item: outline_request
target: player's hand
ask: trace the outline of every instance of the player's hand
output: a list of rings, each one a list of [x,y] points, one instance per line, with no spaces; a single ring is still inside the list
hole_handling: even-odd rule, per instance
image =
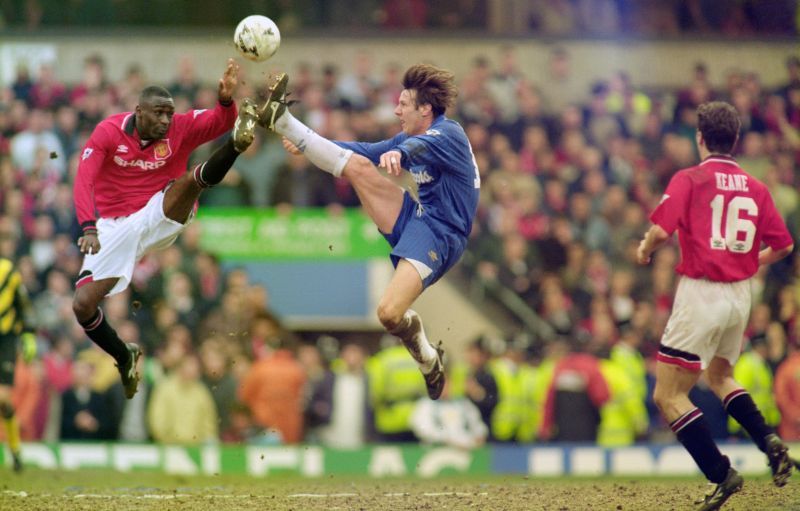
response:
[[[299,157],[302,153],[298,147],[286,138],[282,137],[282,142],[284,149],[289,153]]]
[[[95,254],[99,252],[101,247],[97,233],[95,232],[88,231],[83,236],[78,239],[78,245],[81,253],[86,254]]]
[[[228,59],[227,66],[219,82],[218,93],[218,98],[220,102],[228,102],[232,100],[235,91],[238,85],[239,66],[234,59]]]
[[[387,174],[399,176],[402,170],[401,163],[401,153],[398,151],[392,150],[381,155],[380,160],[380,166],[386,169]]]
[[[34,334],[30,332],[26,332],[21,335],[21,349],[23,360],[26,364],[28,364],[33,361],[36,356],[37,351],[36,338]]]
[[[642,240],[639,245],[637,252],[637,262],[641,265],[646,265],[650,263],[651,259],[651,253],[648,251],[644,240]]]

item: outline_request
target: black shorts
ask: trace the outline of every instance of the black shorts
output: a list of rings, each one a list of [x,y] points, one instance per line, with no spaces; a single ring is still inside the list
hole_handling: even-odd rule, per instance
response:
[[[13,385],[14,381],[14,373],[17,354],[17,336],[13,335],[0,335],[0,385]]]

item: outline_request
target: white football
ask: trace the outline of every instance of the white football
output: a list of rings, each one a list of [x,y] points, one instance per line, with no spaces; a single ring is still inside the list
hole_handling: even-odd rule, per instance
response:
[[[275,22],[266,16],[258,15],[250,15],[239,22],[234,33],[234,43],[238,51],[244,58],[258,62],[264,61],[273,56],[280,46],[281,38],[279,30]]]

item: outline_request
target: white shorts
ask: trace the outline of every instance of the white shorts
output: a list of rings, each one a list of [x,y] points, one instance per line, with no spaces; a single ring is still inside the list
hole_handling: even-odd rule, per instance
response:
[[[693,371],[705,370],[714,357],[724,358],[734,365],[738,359],[743,345],[744,332],[748,322],[751,305],[751,284],[750,279],[731,283],[708,281],[682,277],[679,283],[672,312],[665,329],[657,357],[658,361],[677,365]]]
[[[119,278],[115,286],[109,291],[108,296],[122,292],[129,286],[136,263],[147,252],[168,247],[176,240],[179,235],[194,218],[192,213],[186,223],[182,224],[166,217],[163,211],[164,190],[154,194],[143,208],[128,216],[112,218],[100,218],[96,224],[101,248],[99,253],[85,255],[79,278],[76,284],[78,288],[88,282],[112,278]]]

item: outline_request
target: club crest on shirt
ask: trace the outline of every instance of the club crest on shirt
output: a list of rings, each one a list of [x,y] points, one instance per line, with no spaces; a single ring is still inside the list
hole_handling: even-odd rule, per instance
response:
[[[169,139],[164,139],[155,143],[153,150],[155,158],[158,160],[162,160],[167,158],[171,156],[172,152],[169,143]]]

